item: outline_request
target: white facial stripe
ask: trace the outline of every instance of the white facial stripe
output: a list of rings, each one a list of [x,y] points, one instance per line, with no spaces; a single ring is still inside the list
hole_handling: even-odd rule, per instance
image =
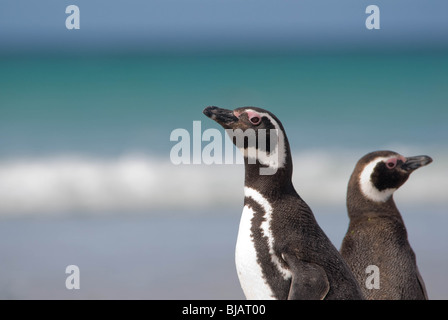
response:
[[[393,194],[397,189],[395,188],[391,188],[380,191],[375,187],[371,180],[371,175],[374,169],[379,162],[384,161],[390,158],[383,157],[379,157],[367,164],[361,173],[359,181],[361,191],[367,198],[373,201],[378,202],[386,202]]]
[[[266,151],[256,150],[255,151],[255,147],[250,147],[243,151],[246,157],[253,157],[254,154],[262,165],[266,165],[270,168],[276,170],[285,166],[286,156],[285,140],[284,135],[278,123],[272,116],[267,113],[258,113],[261,117],[265,117],[269,119],[277,132],[278,142],[277,140],[276,148],[268,155]],[[246,111],[257,112],[251,109],[247,109]]]
[[[244,190],[245,197],[251,198],[260,205],[263,209],[265,213],[264,220],[261,224],[261,229],[264,236],[267,237],[270,256],[272,261],[282,275],[285,280],[291,278],[291,272],[283,267],[280,262],[274,251],[274,239],[270,228],[272,217],[272,208],[268,201],[257,191],[249,187],[245,187]]]

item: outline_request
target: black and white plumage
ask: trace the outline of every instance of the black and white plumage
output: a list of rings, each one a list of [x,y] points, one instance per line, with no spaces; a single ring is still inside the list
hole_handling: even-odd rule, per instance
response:
[[[428,298],[423,280],[418,269],[414,252],[409,244],[406,227],[393,198],[393,193],[406,182],[413,171],[432,162],[431,158],[427,156],[405,157],[395,152],[389,151],[376,151],[366,155],[359,160],[352,174],[348,185],[347,196],[347,206],[350,223],[341,247],[341,253],[359,282],[367,299],[396,300],[424,299]],[[368,288],[365,284],[367,275],[366,268],[370,265],[378,266],[379,276],[379,288]]]
[[[217,122],[226,129],[233,141],[244,155],[245,167],[244,207],[239,228],[235,257],[238,276],[245,295],[247,299],[363,299],[363,295],[355,278],[337,250],[319,226],[311,210],[294,189],[292,182],[292,160],[288,140],[281,122],[271,112],[255,107],[247,107],[230,110],[213,107],[206,107],[203,113]],[[241,136],[253,130],[257,138],[262,137],[266,138],[266,143],[257,142],[251,145],[248,138]]]

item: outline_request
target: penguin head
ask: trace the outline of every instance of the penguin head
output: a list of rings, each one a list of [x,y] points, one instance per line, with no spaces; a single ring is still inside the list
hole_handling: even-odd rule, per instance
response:
[[[356,175],[362,194],[371,201],[378,202],[385,202],[390,199],[394,192],[407,181],[411,173],[415,170],[432,162],[431,158],[427,156],[421,156],[405,157],[393,151],[376,151],[366,155],[359,160],[355,168]]]
[[[214,106],[209,106],[204,109],[203,113],[208,117],[220,124],[225,129],[240,129],[243,131],[250,129],[256,131],[263,129],[267,130],[272,129],[283,129],[280,122],[275,115],[268,111],[257,107],[243,107],[232,110],[225,109]]]
[[[240,149],[244,157],[249,159],[249,163],[256,163],[257,160],[260,164],[277,169],[284,167],[288,153],[289,147],[284,129],[281,123],[277,117],[269,111],[255,107],[243,107],[232,110],[224,109],[214,106],[209,106],[204,109],[203,113],[208,117],[220,124],[224,128],[235,145]]]

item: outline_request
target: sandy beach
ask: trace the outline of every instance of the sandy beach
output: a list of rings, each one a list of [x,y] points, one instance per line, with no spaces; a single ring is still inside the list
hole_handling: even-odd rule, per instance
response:
[[[33,218],[6,219],[0,220],[0,254],[2,258],[0,278],[0,299],[244,299],[237,277],[234,264],[234,251],[240,214],[237,209],[226,209],[219,215],[207,216],[207,211],[194,215],[182,216],[181,212],[173,213],[162,212],[158,215],[126,214],[93,217],[80,215],[61,218]],[[448,234],[443,230],[448,221],[442,207],[424,215],[419,214],[421,208],[403,208],[402,212],[407,225],[410,241],[416,253],[419,267],[426,284],[430,299],[448,299],[446,271],[448,267]],[[348,219],[343,212],[336,212],[332,209],[316,208],[315,213],[317,220],[335,245],[339,247],[346,229]],[[68,290],[65,286],[65,267],[74,264],[80,268],[80,290]],[[436,231],[433,226],[439,226]]]

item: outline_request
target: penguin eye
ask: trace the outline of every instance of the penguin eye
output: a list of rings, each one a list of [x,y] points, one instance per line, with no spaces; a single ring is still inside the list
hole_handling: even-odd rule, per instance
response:
[[[257,116],[253,116],[255,117],[251,117],[249,120],[252,124],[257,125],[261,122],[261,118]]]
[[[397,159],[395,158],[391,158],[393,159],[390,159],[386,161],[386,165],[388,169],[392,169],[395,168],[395,167],[397,163]]]
[[[247,115],[248,119],[252,125],[256,125],[260,124],[262,117],[263,116],[253,110],[247,110]]]

